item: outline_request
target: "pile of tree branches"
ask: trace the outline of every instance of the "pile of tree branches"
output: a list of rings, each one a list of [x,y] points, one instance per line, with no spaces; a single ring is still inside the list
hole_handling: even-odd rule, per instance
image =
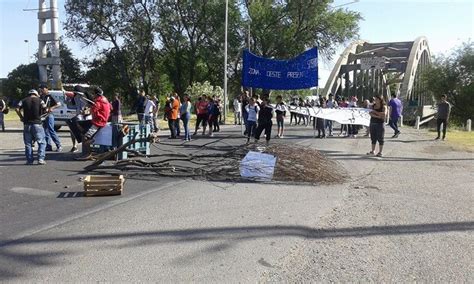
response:
[[[243,144],[235,146],[227,143],[222,138],[201,145],[191,144],[157,143],[153,145],[155,153],[146,156],[135,151],[127,150],[132,158],[105,164],[96,162],[85,168],[89,170],[111,171],[116,170],[132,175],[139,175],[145,172],[152,172],[153,176],[182,177],[205,180],[220,181],[230,181],[235,182],[244,181],[240,174],[240,164],[242,160],[249,151],[257,151],[267,153],[277,157],[277,161],[274,174],[274,181],[298,183],[322,183],[326,184],[343,182],[346,174],[342,168],[334,161],[328,159],[317,150],[306,147],[278,143],[270,146],[264,146],[257,144]]]

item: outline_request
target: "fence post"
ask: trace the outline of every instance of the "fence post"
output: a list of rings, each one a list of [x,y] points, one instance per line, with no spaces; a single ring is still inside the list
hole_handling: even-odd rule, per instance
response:
[[[420,124],[420,116],[416,116],[416,122],[415,127],[418,131],[419,130]]]
[[[466,131],[470,132],[471,130],[472,120],[470,119],[468,119],[466,125]]]

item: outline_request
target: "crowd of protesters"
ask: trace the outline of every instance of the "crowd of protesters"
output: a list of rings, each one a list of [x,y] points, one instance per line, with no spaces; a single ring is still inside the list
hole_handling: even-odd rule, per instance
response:
[[[394,93],[387,104],[382,96],[375,96],[370,100],[366,99],[359,103],[356,96],[346,98],[329,94],[327,98],[321,97],[314,99],[293,98],[289,101],[289,106],[329,108],[361,108],[370,109],[370,127],[350,124],[340,126],[339,136],[353,138],[357,137],[360,130],[365,128],[363,136],[371,136],[371,149],[367,154],[381,157],[384,143],[385,121],[388,114],[388,124],[394,131],[392,138],[397,138],[400,134],[398,123],[402,113],[402,103]],[[168,123],[171,139],[182,139],[186,142],[199,134],[211,137],[220,130],[223,108],[221,100],[217,97],[201,96],[194,101],[186,93],[182,98],[174,92],[166,97],[162,118]],[[24,139],[27,164],[33,164],[32,150],[36,141],[38,144],[38,164],[45,164],[45,152],[54,150],[60,153],[63,149],[59,137],[55,131],[53,110],[62,104],[49,94],[47,85],[40,85],[37,90],[31,90],[26,98],[19,102],[16,111],[24,124]],[[86,116],[85,111],[91,117],[86,123],[70,122],[72,145],[71,152],[78,152],[77,143],[83,143],[83,155],[77,159],[91,159],[90,146],[96,133],[109,122],[122,123],[122,103],[119,95],[115,94],[110,104],[100,88],[94,88],[91,94],[78,85],[65,101],[75,106],[77,117]],[[252,137],[258,143],[263,133],[267,144],[272,138],[273,117],[275,118],[277,131],[275,138],[284,138],[285,120],[288,108],[281,95],[275,97],[274,103],[270,101],[270,93],[264,93],[260,96],[245,91],[233,99],[234,125],[244,125],[243,134],[249,144]],[[138,121],[141,125],[149,125],[151,132],[159,132],[159,115],[160,103],[157,97],[140,91],[132,110],[136,113]],[[326,138],[334,135],[333,121],[311,116],[307,113],[290,112],[289,125],[313,126],[316,138]],[[444,124],[443,139],[445,138],[447,120],[449,116],[450,106],[444,95],[439,105],[438,132],[438,140],[440,136],[440,126]],[[4,100],[0,100],[0,125],[4,131],[4,113],[8,112],[8,106]],[[192,135],[190,125],[192,114],[197,115]],[[379,147],[377,153],[375,150],[377,143]]]

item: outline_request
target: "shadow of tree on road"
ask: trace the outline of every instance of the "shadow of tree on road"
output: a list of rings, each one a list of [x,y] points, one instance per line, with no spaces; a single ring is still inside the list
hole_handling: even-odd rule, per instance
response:
[[[258,226],[236,227],[201,228],[137,232],[130,232],[110,234],[88,234],[54,237],[28,237],[13,241],[0,242],[0,261],[1,267],[11,267],[13,271],[2,269],[0,275],[0,280],[4,280],[22,276],[25,272],[15,271],[15,267],[56,265],[61,262],[58,258],[64,258],[67,251],[63,249],[59,251],[53,251],[54,245],[80,243],[87,243],[92,246],[92,242],[103,243],[103,241],[125,241],[127,244],[113,245],[109,249],[130,248],[143,246],[201,242],[207,242],[211,241],[216,243],[209,246],[206,252],[211,253],[228,249],[241,242],[267,238],[282,238],[295,237],[305,239],[361,238],[380,236],[387,236],[433,234],[453,232],[469,232],[474,230],[474,222],[470,221],[462,222],[397,225],[362,227],[332,228],[315,228],[304,226]],[[47,253],[24,252],[29,250],[33,252],[35,244],[46,245],[51,250]],[[80,253],[70,251],[69,254]]]

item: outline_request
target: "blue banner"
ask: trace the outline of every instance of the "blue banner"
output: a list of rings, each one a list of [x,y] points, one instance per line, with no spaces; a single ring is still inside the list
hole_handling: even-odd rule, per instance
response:
[[[305,89],[318,86],[318,66],[317,49],[316,47],[306,51],[293,59],[285,60],[276,60],[259,57],[251,53],[247,50],[244,50],[243,55],[242,85],[245,87],[250,87],[274,90],[282,90]]]

